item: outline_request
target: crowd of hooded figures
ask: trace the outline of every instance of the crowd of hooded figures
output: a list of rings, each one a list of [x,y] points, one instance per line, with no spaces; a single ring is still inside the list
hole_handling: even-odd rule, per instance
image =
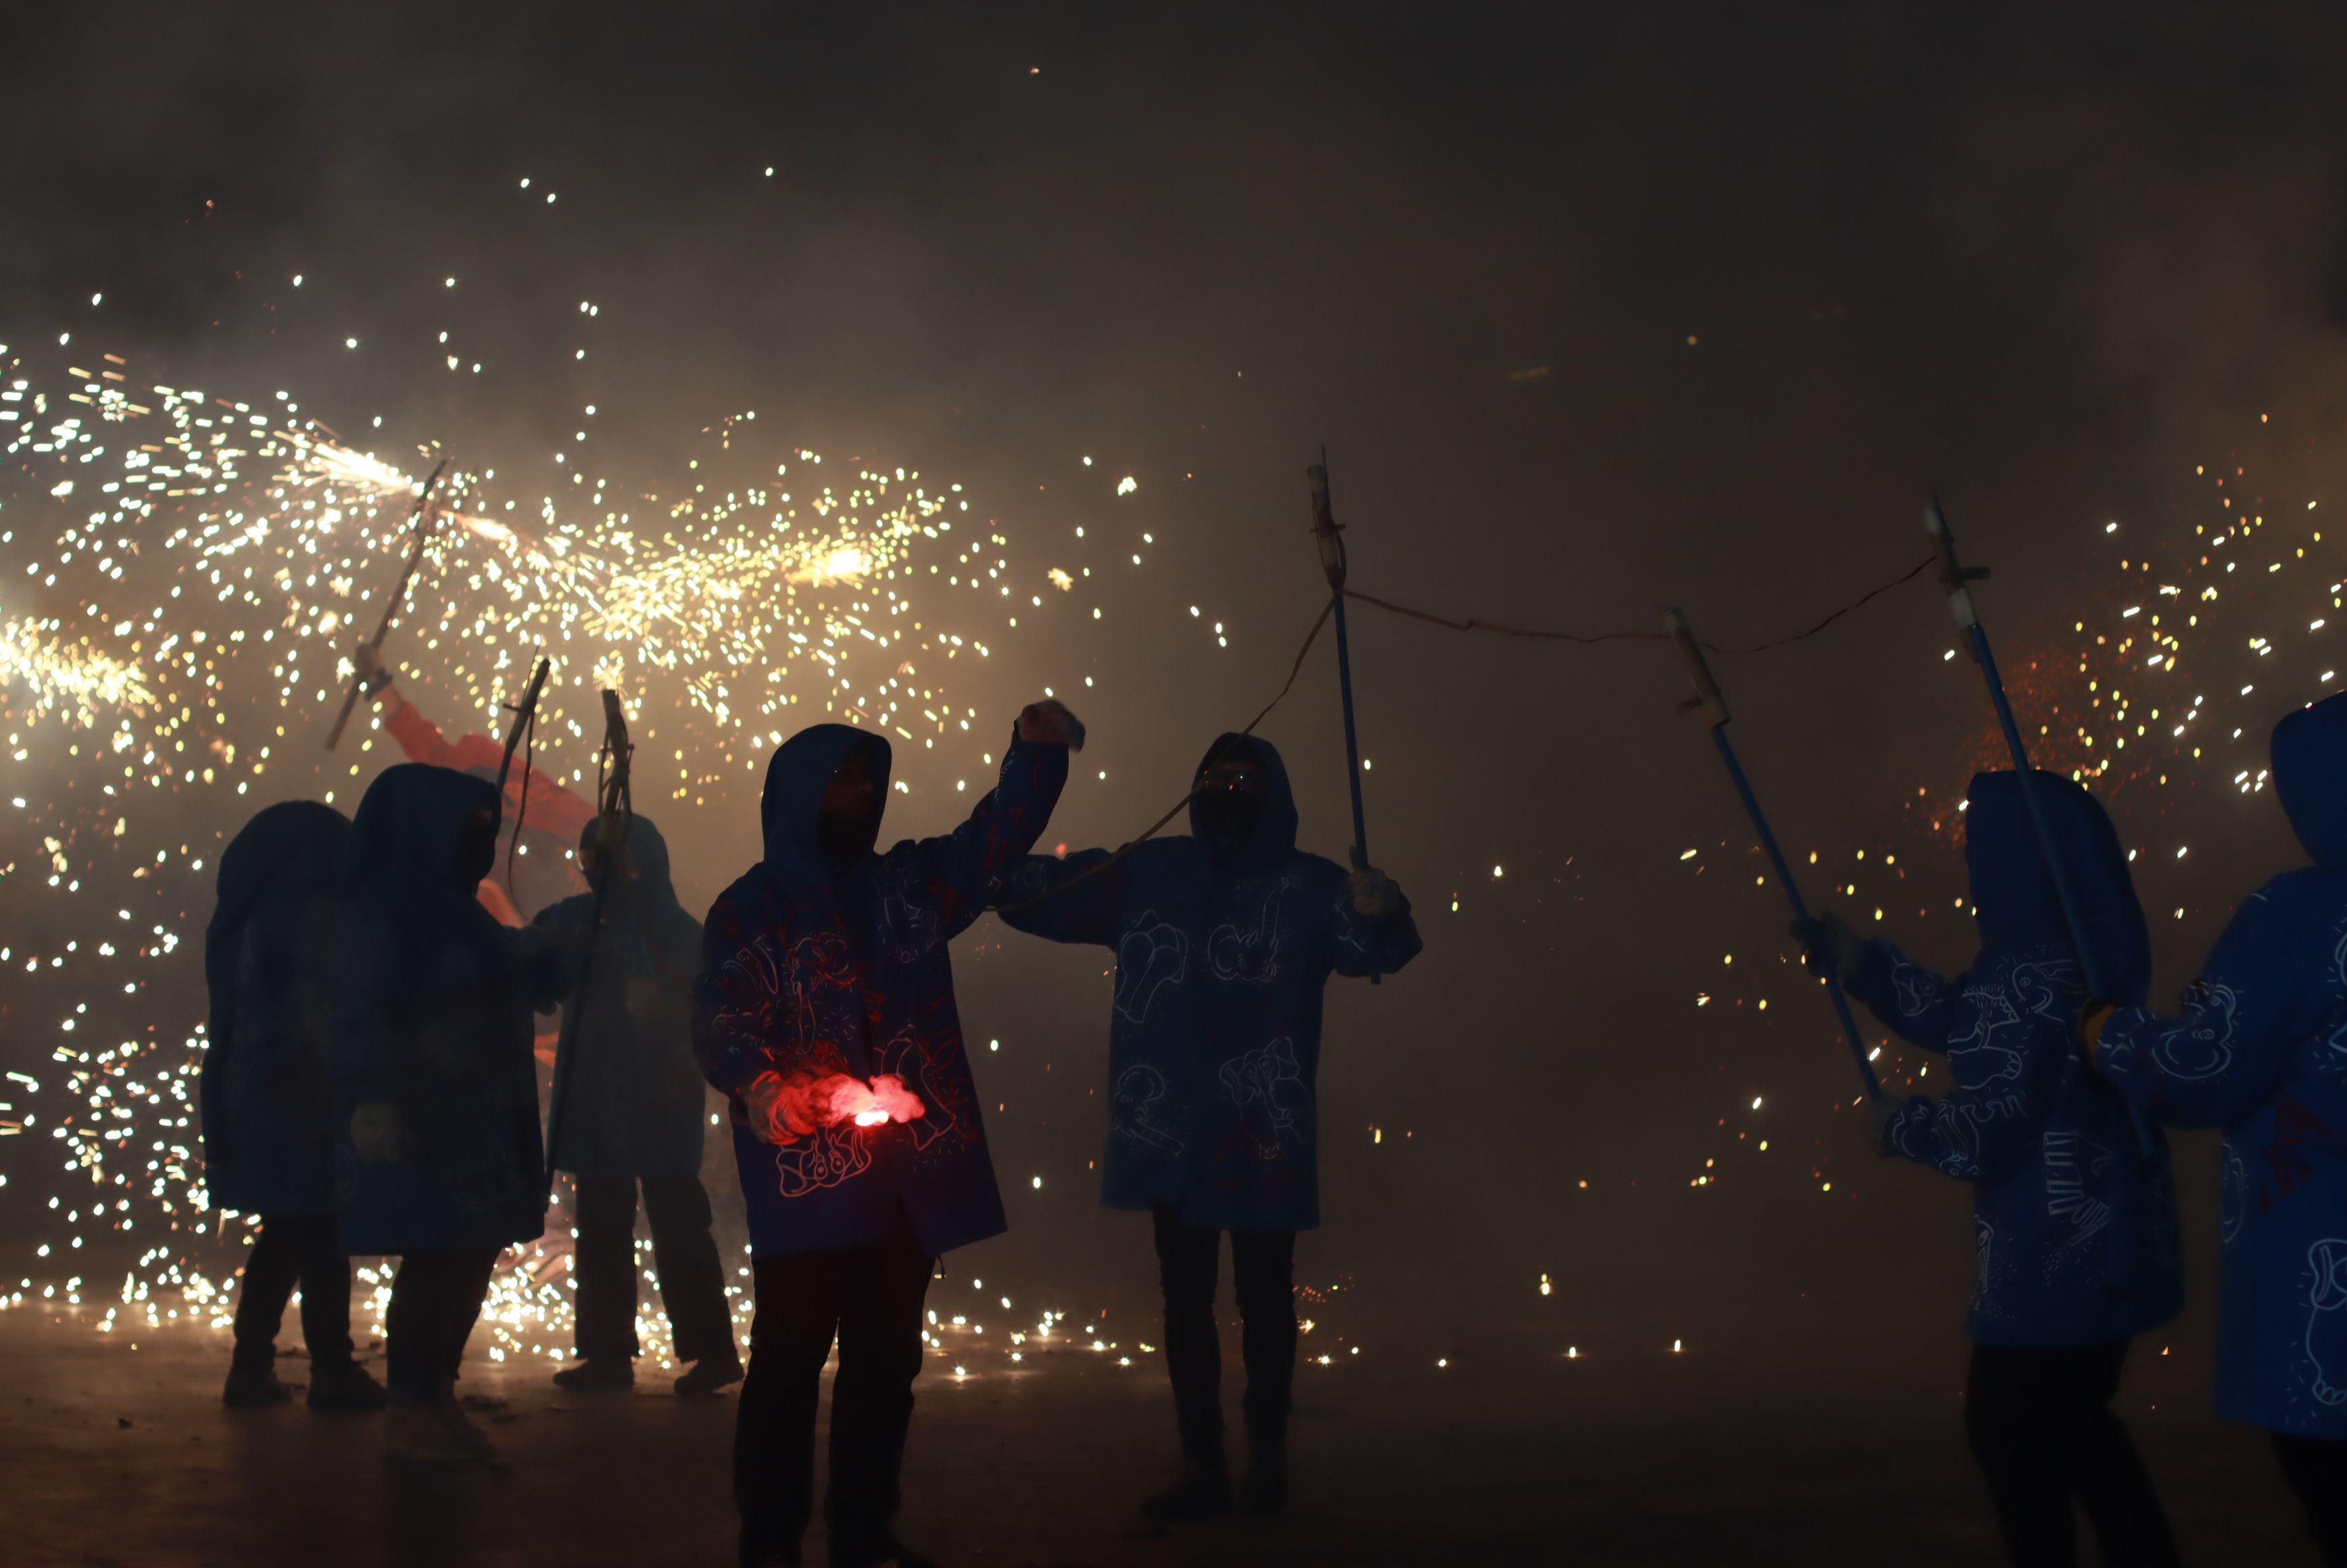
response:
[[[948,833],[879,847],[891,749],[868,730],[820,723],[779,746],[765,774],[762,854],[698,922],[677,903],[662,837],[642,816],[601,833],[595,808],[476,735],[450,743],[363,657],[386,728],[412,759],[378,775],[352,820],[312,802],[261,811],[223,854],[205,959],[212,1002],[201,1108],[213,1201],[259,1219],[237,1306],[228,1404],[284,1403],[273,1338],[298,1283],[313,1408],[386,1410],[385,1456],[422,1466],[481,1463],[491,1445],[455,1396],[463,1354],[501,1252],[542,1235],[549,1195],[540,1106],[539,1015],[565,1009],[567,1116],[553,1163],[574,1181],[576,1352],[555,1379],[569,1389],[628,1387],[639,1350],[633,1234],[640,1191],[685,1395],[741,1387],[733,1460],[743,1564],[796,1563],[813,1516],[820,1373],[836,1348],[824,1516],[835,1564],[927,1563],[894,1534],[928,1287],[940,1256],[1007,1228],[955,1006],[948,944],[990,908],[1016,931],[1113,954],[1102,1203],[1153,1216],[1181,1468],[1143,1509],[1159,1522],[1283,1509],[1296,1337],[1295,1238],[1318,1223],[1315,1093],[1325,983],[1402,969],[1421,942],[1395,882],[1299,850],[1296,804],[1277,751],[1249,734],[1217,737],[1191,777],[1190,830],[1113,851],[1035,856],[1083,729],[1054,701],[1020,713],[992,790]],[[2116,831],[2090,794],[2060,774],[1975,776],[1962,821],[1981,949],[1964,974],[1943,979],[1827,915],[1795,935],[1893,1034],[1948,1060],[1952,1091],[1879,1102],[1879,1149],[1973,1184],[1976,1273],[1964,1429],[2015,1563],[2076,1562],[2075,1510],[2115,1565],[2178,1560],[2160,1500],[2112,1403],[2131,1341],[2180,1311],[2183,1247],[2163,1126],[2223,1129],[2218,1413],[2265,1430],[2327,1562],[2347,1564],[2347,695],[2289,714],[2272,737],[2275,791],[2311,859],[2250,895],[2172,1014],[2147,1007],[2151,944]],[[756,1304],[745,1365],[735,1340],[701,1169],[705,1085],[723,1096],[748,1221]],[[1235,1485],[1221,1402],[1216,1278],[1226,1232],[1242,1331],[1246,1451]],[[352,1355],[348,1258],[395,1255],[380,1387]],[[525,788],[540,814],[528,828],[507,825]]]

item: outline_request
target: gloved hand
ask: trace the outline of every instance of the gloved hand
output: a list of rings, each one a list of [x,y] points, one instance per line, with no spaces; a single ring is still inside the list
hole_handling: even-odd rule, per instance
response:
[[[1803,946],[1805,965],[1815,974],[1829,974],[1845,986],[1856,971],[1865,943],[1839,916],[1829,911],[1816,916],[1806,929],[1798,920],[1788,927],[1790,932]]]
[[[372,641],[363,641],[356,645],[353,656],[354,670],[362,690],[370,694],[377,693],[392,683],[393,674],[382,661],[378,649]]]
[[[1047,699],[1025,707],[1018,717],[1016,731],[1019,740],[1032,744],[1065,744],[1074,751],[1083,750],[1086,738],[1085,726],[1072,712],[1056,700]]]
[[[1367,918],[1386,919],[1399,912],[1405,902],[1397,883],[1375,867],[1363,867],[1349,874],[1348,884],[1354,912]]]
[[[351,1116],[350,1128],[356,1153],[363,1163],[374,1166],[392,1165],[402,1161],[412,1140],[397,1106],[390,1102],[369,1102],[357,1106]]]

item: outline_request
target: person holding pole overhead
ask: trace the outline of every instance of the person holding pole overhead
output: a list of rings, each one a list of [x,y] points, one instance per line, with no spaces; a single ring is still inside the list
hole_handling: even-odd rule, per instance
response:
[[[2076,915],[2100,976],[2132,999],[2147,994],[2150,963],[2147,931],[2116,832],[2099,804],[2072,780],[2041,770],[2032,781],[2036,823],[2013,771],[1975,775],[1964,810],[1965,854],[1981,948],[1965,974],[1950,980],[1912,961],[1888,941],[1861,939],[1831,912],[1794,931],[1847,989],[1902,1040],[1946,1056],[1956,1083],[1942,1096],[1877,1101],[1881,1151],[1973,1183],[1977,1278],[1966,1329],[1974,1344],[1966,1394],[1967,1443],[1989,1487],[2010,1560],[2023,1565],[2075,1563],[2074,1501],[2085,1512],[2106,1563],[2160,1565],[2178,1561],[2170,1525],[2124,1424],[2110,1409],[2131,1338],[2175,1317],[2182,1301],[2171,1171],[2163,1143],[2143,1161],[2125,1107],[2089,1074],[2071,1024],[2087,989],[2065,914]],[[2045,845],[2061,856],[2070,908],[2065,911],[2045,862]]]
[[[2266,1430],[2328,1564],[2347,1564],[2347,696],[2334,696],[2284,717],[2271,734],[2271,772],[2276,795],[2312,864],[2282,873],[2243,901],[2171,1017],[2154,1013],[2131,996],[2098,999],[2081,1020],[2096,1071],[2131,1103],[2170,1126],[2221,1128],[2221,1280],[2215,1407],[2217,1415]]]
[[[1297,813],[1279,753],[1263,740],[1230,733],[1216,739],[1194,774],[1189,835],[1152,839],[1125,851],[1030,857],[1012,879],[997,911],[1014,928],[1051,940],[1109,947],[1117,963],[1109,1047],[1109,1128],[1102,1185],[1106,1206],[1152,1213],[1164,1298],[1166,1365],[1174,1384],[1184,1466],[1174,1485],[1144,1505],[1154,1521],[1204,1517],[1230,1511],[1214,1305],[1221,1233],[1229,1232],[1243,1331],[1250,1460],[1243,1501],[1251,1512],[1277,1512],[1286,1495],[1286,1434],[1297,1329],[1291,1283],[1296,1234],[1319,1224],[1315,1098],[1324,986],[1331,973],[1361,979],[1400,970],[1422,948],[1407,900],[1392,880],[1367,865],[1353,872],[1296,848]]]

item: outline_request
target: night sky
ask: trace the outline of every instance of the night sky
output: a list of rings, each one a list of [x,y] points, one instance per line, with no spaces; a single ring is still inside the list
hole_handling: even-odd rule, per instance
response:
[[[1924,487],[1941,485],[2026,715],[2086,700],[2077,657],[2151,592],[2140,566],[2222,518],[2225,475],[2296,529],[2342,496],[2345,21],[2330,7],[1961,6],[15,6],[0,29],[0,342],[48,361],[59,333],[161,381],[260,401],[286,389],[307,413],[408,467],[425,440],[540,490],[589,403],[597,469],[657,489],[726,415],[754,408],[762,439],[964,484],[1027,576],[1084,559],[1100,579],[1040,607],[954,687],[998,731],[1045,685],[1071,702],[1093,735],[1050,839],[1115,845],[1177,799],[1204,743],[1269,701],[1322,602],[1303,469],[1325,443],[1358,589],[1443,614],[1582,632],[1652,629],[1671,604],[1727,645],[1791,632],[1922,560]],[[1353,1329],[1612,1336],[1878,1308],[1954,1342],[1972,1264],[1962,1186],[1864,1152],[1851,1071],[1822,999],[1792,974],[1784,916],[1665,649],[1464,636],[1357,606],[1352,625],[1371,849],[1414,898],[1428,951],[1385,987],[1336,986],[1320,1080],[1327,1230],[1303,1245],[1301,1277],[1358,1286]],[[1951,811],[1994,743],[1986,702],[1927,578],[1788,651],[1717,660],[1747,764],[1815,897],[1952,971],[1972,951]],[[1079,1306],[1148,1299],[1146,1227],[1092,1203],[1108,1006],[1101,952],[1043,948],[984,922],[955,952],[1014,1233],[969,1260]],[[2336,566],[2277,576],[2273,612],[2194,642],[2185,682],[2227,706],[2221,726],[2098,784],[2138,862],[2165,991],[2186,979],[2238,896],[2296,857],[2270,794],[2236,791],[2275,717],[2325,690],[2320,644],[2246,645],[2302,626]],[[1333,655],[1325,641],[1265,730],[1290,760],[1310,847],[1341,859],[1348,837]],[[749,773],[699,811],[662,810],[688,906],[704,903],[756,854]],[[941,831],[970,761],[900,751],[894,832]],[[0,615],[77,613],[21,585],[40,489],[6,490]],[[2211,1143],[2182,1144],[2188,1213],[2213,1209]],[[415,700],[478,728],[408,646]],[[292,742],[278,795],[318,788]],[[2092,765],[2057,734],[2048,761]]]

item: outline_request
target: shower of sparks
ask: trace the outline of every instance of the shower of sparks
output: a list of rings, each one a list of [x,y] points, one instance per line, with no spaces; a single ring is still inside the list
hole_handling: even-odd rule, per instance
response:
[[[432,463],[355,449],[282,393],[258,404],[136,380],[118,356],[36,364],[0,345],[0,766],[12,769],[0,796],[0,952],[20,1046],[0,1095],[0,1201],[47,1206],[0,1307],[41,1303],[93,1316],[107,1333],[184,1320],[225,1327],[254,1220],[210,1209],[194,1105],[204,1039],[199,956],[218,845],[265,799],[312,794],[348,809],[382,754],[363,725],[336,754],[318,751],[352,665],[414,543],[410,512]],[[669,484],[644,487],[590,471],[585,428],[527,486],[495,466],[452,466],[433,496],[437,520],[387,651],[451,732],[498,728],[498,709],[541,652],[561,671],[540,716],[586,745],[562,696],[607,685],[680,729],[675,799],[755,786],[761,753],[799,726],[829,714],[942,751],[991,745],[950,678],[1041,604],[1046,587],[1072,594],[1095,570],[1027,572],[1002,525],[976,512],[962,487],[876,464],[829,481],[819,454],[758,443],[747,411],[712,425]],[[570,1341],[569,1225],[559,1206],[541,1242],[508,1252],[482,1318],[491,1358],[564,1358]],[[361,1262],[354,1328],[380,1335],[393,1270]],[[1049,1312],[1002,1346],[1012,1363],[1073,1343]],[[932,1353],[970,1358],[983,1323],[958,1317],[925,1335]],[[673,1362],[664,1319],[651,1311],[639,1327],[655,1365]],[[748,1270],[728,1288],[746,1329]],[[1085,595],[1080,624],[1097,627],[1102,609]]]

